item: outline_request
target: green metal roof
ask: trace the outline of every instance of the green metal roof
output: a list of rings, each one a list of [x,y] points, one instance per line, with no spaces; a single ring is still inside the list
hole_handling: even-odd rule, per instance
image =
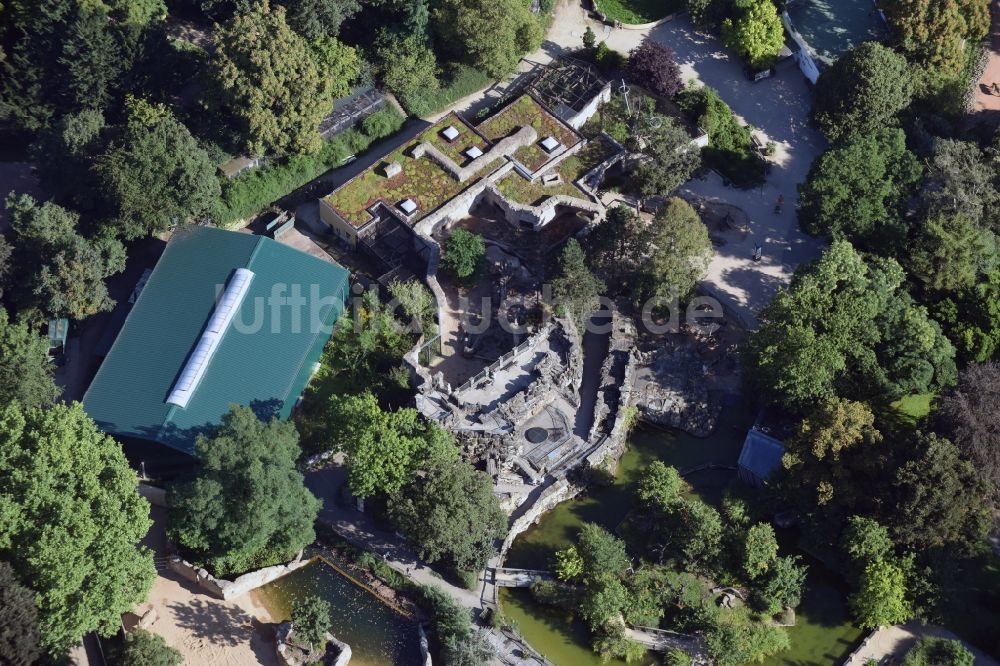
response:
[[[348,271],[265,237],[194,226],[176,234],[166,248],[84,398],[84,408],[103,430],[116,436],[156,441],[191,454],[197,435],[217,424],[232,404],[249,405],[261,416],[287,418],[309,379],[348,295]],[[255,273],[233,322],[226,329],[205,373],[185,409],[165,402],[213,311],[217,297],[238,267]],[[305,301],[301,308],[278,304],[269,296],[294,296],[297,289]]]

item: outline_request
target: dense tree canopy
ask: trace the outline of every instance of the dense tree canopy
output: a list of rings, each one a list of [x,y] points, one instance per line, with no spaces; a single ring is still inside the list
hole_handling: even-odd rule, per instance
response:
[[[39,645],[40,641],[38,622],[38,613],[34,593],[18,581],[15,570],[6,562],[0,561],[0,660],[13,666],[27,666],[35,663],[42,655]]]
[[[276,4],[280,4],[286,8],[288,25],[309,41],[327,37],[335,37],[338,33],[343,22],[362,8],[357,0],[279,0]]]
[[[436,9],[434,25],[440,40],[457,58],[497,79],[503,78],[515,70],[522,55],[535,50],[540,46],[543,34],[538,20],[521,0],[441,0]]]
[[[383,32],[376,44],[376,56],[381,65],[381,74],[384,84],[394,93],[404,98],[422,90],[439,88],[437,73],[438,67],[434,52],[422,37],[413,34],[405,35]]]
[[[359,395],[336,395],[331,398],[328,413],[331,435],[331,449],[345,452],[349,470],[348,483],[353,495],[364,498],[379,493],[394,495],[419,471],[438,459],[453,463],[457,451],[451,436],[435,424],[423,423],[415,409],[407,408],[391,411],[381,409],[375,397],[370,392]]]
[[[280,155],[317,150],[319,144],[318,125],[331,108],[331,78],[321,71],[307,42],[287,26],[284,7],[272,7],[264,0],[245,13],[239,14],[217,29],[215,37],[216,51],[211,64],[214,80],[231,115],[242,123],[247,150],[254,154],[276,153]]]
[[[967,556],[978,554],[984,546],[985,538],[991,526],[991,510],[985,499],[989,491],[984,481],[978,477],[972,463],[960,457],[958,448],[948,440],[935,434],[918,436],[911,446],[915,457],[902,465],[896,474],[895,483],[898,500],[891,531],[897,543],[916,552],[938,547],[948,547],[952,552]]]
[[[883,465],[887,454],[881,446],[884,437],[874,426],[874,415],[865,403],[834,398],[822,402],[802,420],[794,435],[786,440],[786,452],[783,457],[783,467],[790,472],[786,479],[786,487],[808,495],[805,506],[823,506],[834,503],[838,506],[854,507],[864,505],[870,490],[864,481]]]
[[[906,147],[906,137],[900,129],[881,129],[875,132],[858,135],[828,150],[818,157],[811,167],[806,181],[800,188],[799,220],[804,230],[815,235],[829,235],[835,238],[845,237],[862,244],[884,249],[887,244],[900,242],[905,232],[901,220],[900,208],[908,190],[920,177],[921,170],[918,160]]]
[[[422,473],[415,476],[390,503],[389,515],[397,527],[417,548],[422,559],[433,562],[443,559],[460,570],[479,571],[496,552],[496,545],[506,534],[507,518],[494,494],[491,478],[464,462],[456,462],[445,457],[436,457],[428,460]]]
[[[636,277],[648,247],[648,228],[632,208],[619,204],[609,209],[603,222],[592,229],[583,239],[587,262],[593,269],[597,276],[615,293],[628,293],[632,291]]]
[[[313,525],[321,504],[309,491],[296,465],[299,456],[298,435],[292,423],[275,419],[265,423],[248,407],[234,406],[211,436],[199,436],[195,448],[200,467],[195,477],[175,487],[172,500],[170,532],[178,544],[191,551],[218,576],[236,574],[289,559],[315,539]]]
[[[823,71],[815,89],[812,115],[815,121],[829,139],[834,140],[867,135],[894,123],[895,116],[908,105],[913,94],[912,76],[905,58],[877,42],[866,42],[837,59],[831,67]]]
[[[910,251],[902,257],[904,264],[911,276],[918,280],[928,292],[954,292],[974,287],[981,273],[985,272],[994,265],[997,254],[996,240],[992,232],[984,231],[962,213],[938,213],[929,215],[917,225],[911,236],[909,245]]]
[[[970,46],[981,40],[987,33],[989,26],[989,3],[985,0],[890,0],[883,5],[899,47],[921,65],[945,74],[957,74],[964,61],[963,51],[967,42]]]
[[[889,626],[909,619],[912,614],[912,607],[907,597],[906,575],[903,568],[890,560],[876,560],[866,566],[861,577],[860,590],[850,597],[850,604],[859,625],[864,628],[873,629],[879,626]]]
[[[83,319],[96,313],[111,310],[115,303],[109,296],[103,279],[122,271],[125,263],[125,251],[121,243],[106,234],[89,240],[78,231],[78,214],[49,202],[39,204],[29,195],[7,198],[7,207],[11,214],[15,240],[14,264],[19,276],[13,296],[19,310],[34,318],[67,317],[74,319]]]
[[[1000,231],[1000,175],[998,162],[974,143],[944,138],[934,139],[931,157],[927,162],[926,186],[920,192],[922,204],[929,212],[963,216],[976,226]]]
[[[165,106],[151,109],[147,103],[136,101],[122,137],[114,143],[98,165],[104,190],[113,211],[115,232],[130,239],[162,231],[186,222],[208,210],[221,194],[215,166],[206,152]]]
[[[671,197],[656,214],[645,235],[648,255],[642,262],[638,282],[636,295],[640,300],[649,297],[684,298],[691,294],[699,280],[705,276],[712,256],[712,247],[707,228],[691,205],[680,198]]]
[[[895,260],[866,259],[845,241],[835,241],[819,260],[798,269],[789,289],[780,291],[760,315],[760,327],[749,340],[745,354],[749,383],[761,394],[790,406],[801,408],[838,394],[851,398],[868,398],[890,401],[908,394],[925,392],[955,382],[954,349],[933,319],[902,290],[903,272]]]
[[[17,400],[23,407],[38,407],[50,404],[59,396],[59,390],[53,380],[53,367],[48,357],[49,344],[47,338],[36,333],[26,323],[10,321],[9,316],[4,308],[0,307],[0,404],[8,404]]]
[[[1000,365],[993,362],[969,365],[960,373],[957,385],[940,399],[938,417],[940,428],[972,463],[977,475],[990,485],[994,504],[1000,505],[1000,409]]]
[[[119,444],[99,431],[79,404],[25,409],[15,402],[6,404],[0,412],[0,516],[0,557],[11,563],[21,581],[29,581],[36,594],[43,649],[54,657],[61,655],[85,633],[96,630],[107,636],[119,630],[121,614],[145,599],[155,576],[151,553],[138,545],[151,526],[148,503],[137,492],[137,476],[129,467]]]

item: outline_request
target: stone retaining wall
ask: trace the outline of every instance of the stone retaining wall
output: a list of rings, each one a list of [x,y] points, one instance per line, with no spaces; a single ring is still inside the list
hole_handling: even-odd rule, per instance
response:
[[[216,578],[202,568],[197,567],[177,556],[169,558],[168,567],[173,571],[199,586],[208,593],[220,599],[227,600],[233,599],[273,581],[308,564],[311,560],[304,560],[301,550],[295,559],[286,564],[268,567],[242,575],[232,581]]]
[[[499,554],[499,563],[503,563],[507,551],[515,539],[539,519],[545,513],[559,504],[572,498],[581,492],[581,488],[564,479],[560,479],[555,481],[539,495],[533,505],[521,516],[516,519],[509,527],[508,533],[502,544]]]

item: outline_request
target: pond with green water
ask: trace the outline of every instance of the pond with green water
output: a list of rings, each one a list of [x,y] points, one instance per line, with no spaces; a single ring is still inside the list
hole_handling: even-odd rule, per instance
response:
[[[579,529],[585,522],[597,522],[612,531],[623,521],[634,503],[635,486],[644,469],[658,459],[681,470],[712,462],[721,466],[735,466],[747,430],[753,423],[753,410],[739,403],[725,406],[716,431],[708,438],[697,438],[678,431],[642,426],[633,433],[612,485],[594,489],[553,509],[514,542],[505,563],[508,567],[546,569],[551,567],[554,552],[573,544]],[[811,566],[802,602],[797,613],[797,626],[789,629],[793,649],[765,662],[768,666],[791,664],[802,666],[839,664],[861,638],[861,631],[850,624],[846,604],[846,587],[820,563],[804,557]],[[527,590],[504,590],[501,594],[502,611],[507,618],[514,621],[524,638],[557,666],[597,666],[603,662],[590,648],[590,634],[585,624],[568,612],[538,605]],[[718,505],[727,486],[735,480],[735,471],[713,469],[693,473],[687,477],[695,493],[711,504]],[[657,657],[648,654],[646,663],[653,663]]]
[[[351,646],[352,654],[351,664],[361,666],[383,666],[421,664],[418,632],[416,624],[398,613],[370,592],[353,581],[325,562],[317,560],[308,565],[258,589],[255,593],[276,622],[290,619],[293,603],[307,594],[315,594],[329,602],[332,609],[331,632],[340,640]]]

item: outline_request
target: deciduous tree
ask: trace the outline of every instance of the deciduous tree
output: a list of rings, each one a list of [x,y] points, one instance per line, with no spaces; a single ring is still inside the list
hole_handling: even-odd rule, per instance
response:
[[[121,656],[121,666],[180,666],[183,662],[183,656],[180,651],[166,644],[161,635],[139,628],[129,633],[126,638]]]
[[[767,523],[759,523],[749,529],[746,534],[744,543],[743,564],[744,570],[751,579],[756,579],[768,572],[778,556],[778,546],[773,527]]]
[[[873,629],[879,626],[889,626],[909,619],[912,614],[912,608],[906,593],[906,576],[902,567],[890,560],[883,559],[871,562],[865,568],[861,578],[860,589],[849,597],[849,603],[858,624],[864,628]]]
[[[650,297],[669,298],[685,298],[691,294],[700,279],[705,276],[712,256],[712,247],[707,228],[691,205],[678,197],[671,197],[657,213],[649,227],[645,239],[649,244],[648,255],[642,262],[636,288],[636,296],[640,301]]]
[[[806,566],[799,564],[801,558],[797,556],[777,557],[771,566],[767,575],[763,580],[763,585],[755,592],[769,613],[774,614],[785,608],[794,608],[799,605],[808,570]]]
[[[975,656],[958,640],[949,639],[930,636],[922,636],[917,639],[916,644],[908,651],[902,662],[902,666],[973,666],[975,662]]]
[[[627,73],[632,81],[647,88],[656,94],[664,97],[671,98],[681,90],[682,86],[680,71],[673,49],[663,43],[647,37],[635,48],[629,54],[627,64]]]
[[[459,279],[469,277],[478,269],[485,255],[485,244],[481,236],[459,228],[451,234],[445,243],[443,264]]]
[[[294,603],[292,609],[292,620],[295,637],[314,647],[319,647],[325,644],[325,634],[330,629],[332,609],[328,601],[314,594],[307,594]]]
[[[910,103],[914,89],[910,68],[903,56],[877,42],[865,42],[839,58],[830,68],[823,71],[814,90],[813,119],[830,140],[849,139],[871,134],[889,125],[894,125],[896,115]]]
[[[17,401],[24,407],[39,407],[51,404],[59,396],[59,390],[53,380],[52,365],[48,357],[48,340],[34,331],[25,323],[10,321],[6,309],[0,307],[0,405]]]
[[[516,69],[521,56],[538,48],[542,42],[543,33],[538,20],[530,11],[527,5],[519,0],[441,0],[435,12],[435,31],[448,51],[464,62],[498,79],[505,77]]]
[[[884,8],[900,48],[926,68],[949,74],[957,74],[964,61],[963,49],[979,42],[986,35],[989,27],[989,3],[985,0],[889,0]]]
[[[359,395],[335,395],[330,400],[328,419],[331,424],[331,447],[346,454],[349,471],[348,481],[352,494],[364,498],[380,493],[394,496],[410,479],[418,469],[424,469],[439,458],[451,463],[456,459],[456,448],[451,437],[436,425],[422,422],[415,409],[406,408],[395,411],[384,411],[370,392]]]
[[[578,536],[577,549],[584,563],[584,576],[589,579],[601,576],[621,577],[630,566],[630,562],[625,550],[625,543],[609,533],[605,529],[594,523],[586,523],[581,528]]]
[[[904,230],[901,221],[900,208],[910,188],[920,178],[921,168],[915,156],[907,150],[905,133],[898,129],[884,128],[872,133],[860,134],[824,152],[811,166],[806,182],[800,188],[799,220],[804,230],[813,235],[829,235],[835,238],[845,237],[884,252],[902,240]]]
[[[416,546],[422,558],[430,562],[445,560],[459,570],[480,571],[496,552],[496,543],[505,537],[507,524],[506,516],[494,494],[490,478],[467,463],[439,456],[427,461],[420,473],[400,491],[390,504],[389,514],[399,530]]]
[[[738,19],[725,19],[722,25],[722,36],[724,43],[745,58],[752,68],[764,69],[772,65],[784,43],[784,29],[775,5],[769,0],[756,0]]]
[[[360,10],[360,4],[355,0],[281,0],[277,4],[284,6],[287,12],[287,22],[293,29],[306,39],[311,41],[326,37],[335,37],[339,32],[342,23]]]
[[[276,153],[280,155],[312,151],[319,147],[318,125],[331,108],[332,80],[320,71],[306,41],[287,26],[285,19],[285,9],[280,6],[273,8],[264,0],[244,13],[238,14],[215,31],[216,50],[212,62],[213,77],[229,113],[241,123],[246,149],[254,154]]]
[[[38,607],[43,648],[53,659],[61,656],[86,633],[95,630],[106,636],[120,630],[120,616],[145,599],[155,576],[151,552],[138,544],[151,527],[148,502],[137,493],[138,476],[130,469],[119,444],[99,431],[79,403],[55,405],[49,408],[24,408],[16,402],[6,404],[0,411],[0,516],[0,556],[13,566],[20,580],[31,581]]]
[[[121,139],[115,142],[100,161],[98,166],[105,194],[113,216],[114,231],[129,240],[167,230],[171,227],[188,222],[207,211],[220,196],[221,190],[215,166],[207,153],[192,136],[188,130],[166,107],[136,100],[131,105],[131,115]]]
[[[668,117],[656,116],[654,124],[643,131],[644,146],[641,151],[645,158],[636,171],[636,177],[642,194],[646,196],[657,195],[668,195],[689,179],[701,164],[700,155],[693,145],[685,129]]]
[[[289,559],[315,539],[313,525],[321,504],[304,485],[304,479],[296,465],[299,455],[298,436],[293,423],[274,419],[264,424],[249,407],[233,406],[211,436],[199,436],[195,448],[200,467],[195,477],[177,486],[172,495],[170,534],[180,545],[192,551],[218,576],[236,574]]]
[[[420,91],[437,89],[439,85],[437,60],[433,51],[423,38],[414,34],[402,35],[383,31],[376,45],[376,61],[380,63],[380,71],[383,82],[392,92],[404,98]]]
[[[92,239],[85,238],[78,230],[78,215],[51,202],[38,204],[30,195],[9,196],[6,203],[11,216],[16,239],[14,263],[19,278],[13,295],[19,311],[35,319],[58,317],[83,319],[93,314],[112,309],[114,302],[108,294],[104,279],[123,270],[125,262],[125,250],[120,242],[104,233]]]
[[[970,462],[961,458],[957,447],[946,439],[934,434],[918,436],[912,448],[917,455],[897,470],[894,484],[898,497],[896,509],[898,513],[890,523],[895,540],[903,546],[917,552],[937,547],[945,547],[959,555],[970,556],[980,553],[991,524],[991,511],[985,500],[988,490]]]

